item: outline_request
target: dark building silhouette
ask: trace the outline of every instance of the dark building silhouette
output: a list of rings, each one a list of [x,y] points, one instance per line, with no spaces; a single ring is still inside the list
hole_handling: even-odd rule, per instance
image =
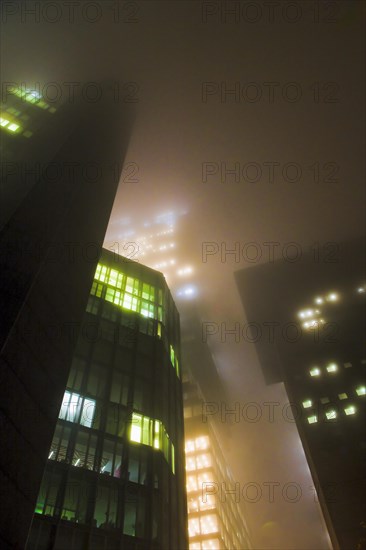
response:
[[[365,378],[366,357],[365,346],[365,244],[361,240],[341,244],[329,243],[320,250],[316,249],[296,261],[280,261],[243,270],[235,274],[236,280],[248,322],[253,323],[253,336],[266,383],[284,381],[302,442],[334,548],[355,549],[362,537],[362,524],[365,520],[365,401],[366,397]]]
[[[95,275],[75,352],[46,466],[27,549],[109,549],[116,548],[187,549],[183,416],[181,370],[179,315],[162,274],[104,249]]]
[[[76,94],[72,102],[62,101],[55,107],[48,104],[34,91],[16,86],[2,98],[0,127],[2,156],[0,258],[0,291],[2,310],[0,334],[1,350],[0,367],[2,446],[0,461],[1,506],[0,545],[4,548],[24,548],[68,376],[74,348],[112,207],[128,142],[131,117],[125,115],[125,106],[114,102],[109,83],[101,83],[101,95],[97,102],[89,102]]]

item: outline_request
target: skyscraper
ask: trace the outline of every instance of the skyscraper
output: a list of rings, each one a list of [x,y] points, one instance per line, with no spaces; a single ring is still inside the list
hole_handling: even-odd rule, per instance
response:
[[[247,318],[253,329],[253,337],[262,369],[267,383],[284,382],[319,499],[334,548],[357,548],[363,533],[365,518],[365,408],[365,368],[366,364],[365,341],[365,275],[364,242],[360,240],[346,243],[328,243],[319,249],[319,243],[308,253],[291,262],[283,260],[236,272],[236,280]]]
[[[185,440],[187,487],[189,550],[243,550],[252,548],[248,528],[241,507],[242,503],[232,474],[219,442],[219,437],[211,416],[208,411],[215,402],[206,402],[191,374],[186,368],[183,387],[184,393]]]
[[[71,548],[69,550],[126,548],[161,549],[187,549],[183,417],[181,372],[179,315],[162,274],[104,249],[96,270],[51,446],[39,496],[27,550]]]
[[[2,448],[0,463],[1,503],[0,518],[0,544],[6,548],[24,548],[68,375],[78,332],[101,249],[117,187],[130,132],[130,117],[125,115],[125,107],[113,101],[108,82],[100,84],[101,96],[97,102],[88,101],[80,94],[75,94],[73,102],[61,101],[61,105],[52,108],[34,89],[12,83],[2,102],[1,126],[2,172],[1,192],[2,198],[0,245],[0,293],[2,312],[0,336],[1,348],[1,394]]]

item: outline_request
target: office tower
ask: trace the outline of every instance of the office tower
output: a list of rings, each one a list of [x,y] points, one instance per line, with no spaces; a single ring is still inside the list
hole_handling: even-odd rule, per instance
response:
[[[85,308],[118,184],[129,135],[130,117],[124,115],[125,107],[113,101],[109,83],[100,83],[101,97],[97,102],[86,101],[82,94],[75,94],[74,101],[64,101],[51,112],[51,107],[43,108],[46,103],[34,90],[14,85],[3,100],[1,122],[2,170],[2,228],[0,234],[0,295],[2,306],[0,338],[1,345],[0,386],[1,390],[2,450],[0,457],[1,508],[0,513],[0,545],[5,548],[24,548],[68,375],[77,334]]]
[[[295,419],[334,548],[357,548],[363,536],[362,524],[365,520],[365,379],[366,354],[365,349],[365,270],[364,241],[356,240],[351,242],[316,244],[308,254],[303,251],[302,257],[280,260],[236,272],[236,280],[248,323],[252,323],[253,337],[261,366],[267,383],[284,382],[292,409],[291,419]]]
[[[104,249],[94,278],[63,399],[37,503],[27,550],[56,549],[149,549],[187,549],[183,414],[181,372],[179,315],[162,274]]]
[[[188,517],[189,550],[243,550],[252,548],[246,523],[241,507],[240,492],[228,466],[219,442],[219,438],[210,411],[217,402],[206,402],[191,374],[185,369],[183,388],[184,392],[185,439]]]

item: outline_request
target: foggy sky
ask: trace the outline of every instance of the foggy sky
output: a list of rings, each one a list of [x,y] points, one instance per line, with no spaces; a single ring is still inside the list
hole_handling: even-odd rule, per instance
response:
[[[49,23],[44,16],[37,23],[31,16],[22,21],[18,12],[3,24],[2,61],[3,80],[21,82],[93,81],[106,77],[138,85],[137,117],[126,161],[138,165],[138,182],[132,183],[121,181],[106,239],[115,241],[119,218],[144,219],[168,210],[187,210],[176,230],[180,256],[195,267],[195,282],[199,290],[198,300],[204,320],[220,324],[225,321],[228,327],[245,320],[232,272],[254,264],[228,256],[223,263],[219,253],[202,262],[202,242],[215,242],[232,250],[235,242],[256,242],[263,250],[262,262],[268,261],[264,242],[297,243],[305,250],[314,243],[338,242],[364,232],[365,216],[364,167],[364,109],[363,2],[335,2],[334,16],[320,3],[319,22],[314,22],[316,2],[294,2],[303,13],[296,23],[284,19],[280,8],[270,23],[263,1],[251,2],[264,11],[258,23],[249,23],[242,16],[238,22],[220,20],[221,3],[206,3],[219,12],[203,21],[204,3],[183,0],[168,2],[137,2],[136,22],[125,22],[126,12],[121,12],[118,24],[113,22],[112,2],[101,2],[103,16],[95,23],[81,21],[81,7],[89,2],[78,3],[75,23],[68,23],[66,13],[59,22]],[[326,549],[328,544],[312,488],[312,484],[294,425],[278,414],[272,424],[264,416],[259,423],[242,422],[231,426],[228,447],[235,477],[240,483],[295,482],[301,485],[303,496],[296,504],[285,502],[279,493],[271,504],[266,494],[256,503],[247,504],[248,521],[255,548],[302,549]],[[283,385],[265,386],[253,345],[229,339],[223,344],[218,336],[209,341],[221,376],[230,391],[232,402],[287,403]],[[258,163],[264,172],[259,182],[235,181],[229,176],[222,184],[219,173],[202,182],[202,163],[218,165],[224,161],[230,169],[236,164]],[[202,86],[205,81],[233,88],[237,81],[244,87],[251,81],[261,88],[264,97],[257,102],[235,101],[231,95],[222,103],[219,92],[202,101]],[[296,183],[284,181],[280,171],[285,163],[297,163],[302,169],[302,178]],[[298,102],[283,101],[282,88],[291,81],[300,86],[302,97]],[[264,163],[280,163],[274,182],[270,183]],[[267,99],[265,82],[276,82],[273,104]],[[337,166],[336,182],[323,181],[333,166]],[[321,181],[317,182],[309,167],[319,162]],[[319,85],[319,103],[313,99]]]

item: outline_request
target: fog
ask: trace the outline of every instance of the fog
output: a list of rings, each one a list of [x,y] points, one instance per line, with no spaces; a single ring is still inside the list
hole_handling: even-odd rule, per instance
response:
[[[154,218],[167,212],[173,213],[175,260],[180,266],[191,265],[192,273],[181,281],[195,289],[192,296],[177,295],[182,285],[174,270],[166,276],[178,304],[193,299],[203,321],[232,329],[237,322],[243,326],[246,320],[232,273],[257,263],[270,261],[268,243],[276,243],[275,258],[282,258],[290,241],[303,250],[360,235],[364,230],[365,216],[364,165],[364,108],[363,7],[361,2],[292,2],[295,11],[283,11],[286,1],[270,16],[264,1],[251,2],[253,11],[243,12],[244,2],[229,2],[237,15],[223,17],[223,2],[168,1],[131,2],[121,9],[117,23],[113,19],[118,2],[98,2],[102,15],[98,21],[86,21],[81,9],[91,2],[76,2],[74,23],[70,22],[63,2],[62,19],[51,24],[41,13],[38,21],[19,12],[8,15],[3,27],[2,56],[3,81],[57,83],[85,82],[107,77],[119,82],[122,101],[133,98],[136,117],[125,166],[106,236],[106,247],[118,242],[122,254],[127,242],[138,243],[145,222],[155,229],[165,225],[153,223]],[[225,445],[230,466],[241,487],[250,482],[259,485],[263,493],[258,500],[249,492],[245,507],[255,549],[326,549],[330,546],[295,425],[282,413],[287,400],[282,383],[266,387],[253,344],[241,337],[239,343],[229,333],[224,339],[219,332],[207,338],[219,374],[229,393],[228,409],[254,401],[261,406],[262,416],[256,423],[242,414],[239,422],[231,422]],[[301,489],[300,499],[290,490],[283,497],[285,483],[296,483]],[[263,403],[280,403],[272,419]],[[268,484],[275,484],[274,498],[270,498]],[[334,14],[325,4],[335,4]],[[237,246],[238,254],[227,254]]]

